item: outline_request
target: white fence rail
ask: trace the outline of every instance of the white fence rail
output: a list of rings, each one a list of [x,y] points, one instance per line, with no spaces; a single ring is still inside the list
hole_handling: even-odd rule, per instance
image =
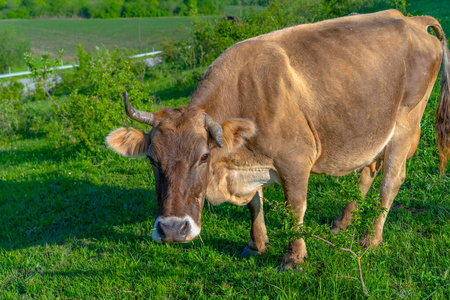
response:
[[[24,76],[29,75],[32,73],[29,71],[22,71],[24,72],[19,72],[3,74],[0,75],[0,79],[7,78],[9,78],[19,76]],[[162,53],[162,51],[155,51],[151,52],[145,53],[129,56],[129,58],[140,58],[150,56],[154,56]],[[75,64],[76,65],[69,65],[56,67],[49,69],[52,70],[61,70],[73,68],[79,66]]]

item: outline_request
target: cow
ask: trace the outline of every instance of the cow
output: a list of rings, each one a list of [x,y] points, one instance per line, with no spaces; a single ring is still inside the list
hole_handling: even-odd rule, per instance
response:
[[[206,197],[212,204],[230,203],[247,206],[251,216],[250,240],[243,251],[244,255],[264,253],[268,239],[263,213],[263,187],[277,182],[283,187],[286,205],[290,205],[298,222],[294,226],[302,225],[305,212],[309,174],[324,174],[340,176],[361,170],[360,190],[365,195],[379,169],[384,168],[380,192],[381,206],[387,209],[374,222],[374,234],[370,239],[366,236],[361,239],[361,245],[378,245],[382,240],[382,232],[388,211],[405,177],[406,158],[414,153],[420,134],[420,121],[442,64],[441,92],[436,125],[441,163],[440,168],[444,172],[449,152],[450,112],[450,83],[449,51],[442,27],[434,18],[427,16],[406,17],[396,9],[369,14],[360,14],[287,28],[240,42],[230,47],[209,66],[186,108],[166,108],[154,113],[136,110],[131,105],[126,92],[124,96],[126,114],[132,119],[151,126],[151,131],[144,133],[135,129],[118,128],[105,137],[110,149],[126,157],[147,156],[154,173],[157,205],[152,238],[157,242],[190,242],[201,232],[201,214]],[[308,256],[303,238],[290,242],[279,268],[284,269],[296,267]],[[334,224],[333,232],[347,227],[355,204],[347,206]],[[426,32],[430,26],[437,36]]]

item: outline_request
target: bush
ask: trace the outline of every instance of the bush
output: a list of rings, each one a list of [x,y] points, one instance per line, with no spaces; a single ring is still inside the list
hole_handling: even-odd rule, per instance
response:
[[[8,71],[8,67],[19,66],[24,64],[24,53],[30,51],[30,44],[28,40],[13,27],[5,27],[0,29],[0,72],[4,73]]]
[[[19,116],[20,112],[23,108],[22,104],[20,100],[24,95],[23,91],[24,87],[22,83],[14,80],[6,82],[0,82],[0,136],[7,138],[12,137],[19,127],[21,118]]]
[[[129,125],[130,121],[124,114],[122,94],[127,91],[134,103],[141,100],[142,104],[136,105],[142,110],[153,111],[152,103],[144,93],[144,88],[130,68],[130,60],[119,50],[110,51],[106,49],[97,49],[91,53],[85,53],[83,48],[79,47],[78,54],[80,65],[68,81],[73,85],[74,89],[67,101],[61,109],[64,116],[62,121],[66,122],[68,127],[62,142],[69,142],[80,148],[98,155],[103,149],[105,136],[115,127]]]

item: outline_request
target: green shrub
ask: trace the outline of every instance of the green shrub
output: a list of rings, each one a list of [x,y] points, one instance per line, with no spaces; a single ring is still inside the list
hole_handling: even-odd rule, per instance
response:
[[[49,53],[43,53],[40,58],[36,58],[29,53],[25,53],[24,57],[28,67],[31,73],[31,77],[35,84],[35,90],[32,96],[32,100],[43,100],[47,96],[47,92],[51,90],[54,84],[55,76],[55,68],[59,63],[63,54],[63,50],[60,50],[56,59],[51,61]]]
[[[30,51],[30,44],[28,40],[20,33],[13,27],[0,27],[0,72],[4,73],[8,71],[8,67],[19,66],[24,64],[23,54]]]
[[[7,82],[0,82],[0,137],[2,138],[9,139],[27,131],[31,125],[32,121],[35,117],[35,116],[24,108],[25,99],[24,90],[24,85],[16,80],[11,80]]]
[[[7,101],[16,101],[20,100],[23,96],[24,94],[23,90],[24,86],[21,82],[11,79],[10,81],[4,82],[0,81],[0,98],[2,102]]]
[[[74,90],[68,98],[62,109],[63,116],[61,121],[66,122],[69,130],[63,135],[65,142],[69,142],[84,150],[98,154],[103,150],[105,136],[114,128],[118,126],[126,126],[131,123],[124,113],[122,94],[128,90],[129,97],[140,110],[152,111],[152,103],[145,94],[143,85],[136,77],[130,67],[130,60],[118,50],[110,51],[103,48],[97,48],[93,53],[85,53],[83,49],[79,47],[79,54],[80,66],[71,77]],[[136,101],[143,102],[136,105]]]
[[[193,44],[193,51],[196,53],[197,63],[203,64],[204,63],[209,64],[229,47],[238,42],[258,35],[266,33],[292,25],[294,23],[291,17],[284,13],[282,3],[274,0],[267,9],[261,12],[252,11],[249,15],[244,17],[242,21],[238,20],[229,20],[226,18],[215,19],[212,24],[208,21],[194,21],[194,29],[192,34],[194,39]],[[184,52],[180,50],[180,55]]]

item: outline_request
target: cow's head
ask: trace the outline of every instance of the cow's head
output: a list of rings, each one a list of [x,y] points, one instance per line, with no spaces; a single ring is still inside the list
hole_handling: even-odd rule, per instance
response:
[[[189,242],[200,234],[201,226],[201,216],[210,172],[211,164],[230,151],[244,144],[246,139],[254,135],[256,131],[254,123],[245,119],[232,119],[221,125],[214,121],[210,116],[199,110],[179,109],[167,109],[154,113],[134,110],[130,104],[126,92],[124,96],[126,113],[132,119],[153,126],[152,130],[147,134],[133,128],[129,130],[122,128],[112,131],[106,138],[106,142],[109,148],[121,155],[129,157],[147,156],[152,166],[156,184],[157,205],[156,218],[152,235],[153,239],[158,242]]]

